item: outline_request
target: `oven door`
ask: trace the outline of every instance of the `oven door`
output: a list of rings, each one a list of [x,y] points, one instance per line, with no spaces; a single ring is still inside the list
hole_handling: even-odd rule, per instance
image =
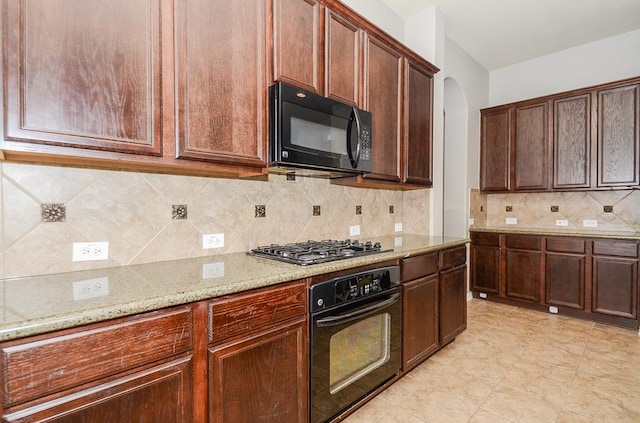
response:
[[[401,324],[402,306],[399,287],[374,296],[368,297],[355,302],[325,310],[312,315],[311,338],[311,423],[326,422],[395,376],[401,368]]]

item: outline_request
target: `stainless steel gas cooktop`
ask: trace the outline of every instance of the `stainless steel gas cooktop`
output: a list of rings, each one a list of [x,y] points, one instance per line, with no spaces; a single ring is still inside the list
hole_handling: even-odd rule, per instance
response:
[[[254,256],[272,259],[299,265],[307,265],[321,263],[379,253],[392,250],[383,250],[380,243],[370,241],[362,243],[356,240],[345,239],[347,240],[334,240],[310,241],[280,245],[274,244],[258,247],[250,251],[249,254]]]

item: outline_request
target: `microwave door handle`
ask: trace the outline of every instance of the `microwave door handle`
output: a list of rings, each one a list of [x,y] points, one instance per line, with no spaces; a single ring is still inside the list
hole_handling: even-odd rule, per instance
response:
[[[350,161],[353,168],[357,168],[360,157],[361,149],[361,143],[360,118],[357,109],[353,108],[350,115],[347,129],[347,150]],[[352,145],[353,145],[352,134],[352,128],[355,121],[356,126],[357,138],[356,150],[354,155]]]
[[[354,312],[336,316],[332,316],[317,320],[316,322],[316,326],[321,327],[329,327],[353,321],[374,314],[378,311],[387,307],[395,303],[399,300],[399,294],[393,294],[387,299],[371,306]]]

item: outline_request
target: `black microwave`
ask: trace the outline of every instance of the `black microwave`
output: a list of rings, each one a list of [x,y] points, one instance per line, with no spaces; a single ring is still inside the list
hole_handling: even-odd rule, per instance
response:
[[[372,116],[370,112],[279,82],[270,87],[270,140],[269,144],[270,170],[282,169],[307,170],[301,174],[323,176],[343,176],[350,173],[362,173],[371,171],[371,144]]]

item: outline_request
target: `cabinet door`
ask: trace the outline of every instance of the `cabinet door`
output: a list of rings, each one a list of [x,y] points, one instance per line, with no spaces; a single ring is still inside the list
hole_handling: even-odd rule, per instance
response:
[[[56,154],[77,154],[67,147],[150,155],[162,155],[160,12],[159,0],[133,1],[126,0],[46,1],[29,1],[9,0],[4,3],[5,39],[5,56],[3,73],[6,92],[5,149]]]
[[[515,107],[514,172],[514,190],[546,190],[549,185],[549,165],[550,161],[549,150],[549,123],[548,102],[530,105]]]
[[[539,302],[541,297],[540,293],[541,279],[541,252],[537,251],[509,248],[507,243],[506,258],[505,285],[505,296],[517,299]],[[522,237],[525,238],[535,238],[533,237]]]
[[[440,344],[444,345],[454,340],[457,335],[466,329],[467,317],[467,300],[466,296],[467,290],[466,264],[440,273]]]
[[[403,302],[403,370],[406,371],[418,364],[438,349],[438,274],[436,274],[404,283]]]
[[[580,310],[584,310],[585,265],[585,255],[551,252],[545,253],[545,304],[566,307]]]
[[[511,186],[510,178],[512,126],[512,109],[508,108],[488,111],[483,111],[481,115],[481,142],[480,173],[480,187],[482,191],[508,191]]]
[[[94,423],[134,422],[144,423],[175,422],[193,422],[192,386],[193,374],[191,357],[188,356],[101,384],[75,393],[50,400],[22,410],[5,414],[2,421],[18,423],[36,422],[77,423],[89,422]]]
[[[433,186],[432,169],[432,135],[433,79],[431,73],[409,60],[407,64],[406,88],[405,92],[406,98],[406,112],[407,130],[405,142],[404,157],[405,166],[404,175],[404,182],[428,186]]]
[[[598,186],[602,187],[639,185],[640,116],[640,84],[635,84],[598,91]]]
[[[588,188],[591,184],[591,106],[590,93],[554,100],[554,127],[553,131],[554,159],[554,188]]]
[[[230,2],[203,0],[180,0],[175,3],[177,114],[177,158],[192,159],[223,163],[261,167],[265,166],[267,125],[267,14],[268,2],[261,0],[235,0]]]
[[[209,422],[214,423],[258,422],[291,423],[308,421],[308,408],[307,404],[309,363],[306,345],[306,320],[300,321],[217,347],[209,349]]]
[[[499,246],[472,245],[470,250],[471,258],[471,289],[477,292],[498,294],[500,289],[500,273],[501,251]]]
[[[594,256],[593,261],[592,302],[592,312],[632,319],[637,319],[638,260],[614,257]]]
[[[323,94],[322,77],[322,51],[320,26],[321,22],[321,6],[318,0],[274,0],[273,11],[273,18],[274,80],[282,81],[319,94]]]
[[[326,8],[325,27],[325,66],[326,96],[357,107],[360,103],[360,87],[361,69],[360,62],[362,47],[362,31],[353,23],[329,8]]]
[[[372,173],[364,176],[385,180],[400,181],[400,163],[402,128],[401,122],[402,90],[402,55],[374,37],[366,37],[365,64],[365,70],[366,108],[373,114],[372,143]]]

